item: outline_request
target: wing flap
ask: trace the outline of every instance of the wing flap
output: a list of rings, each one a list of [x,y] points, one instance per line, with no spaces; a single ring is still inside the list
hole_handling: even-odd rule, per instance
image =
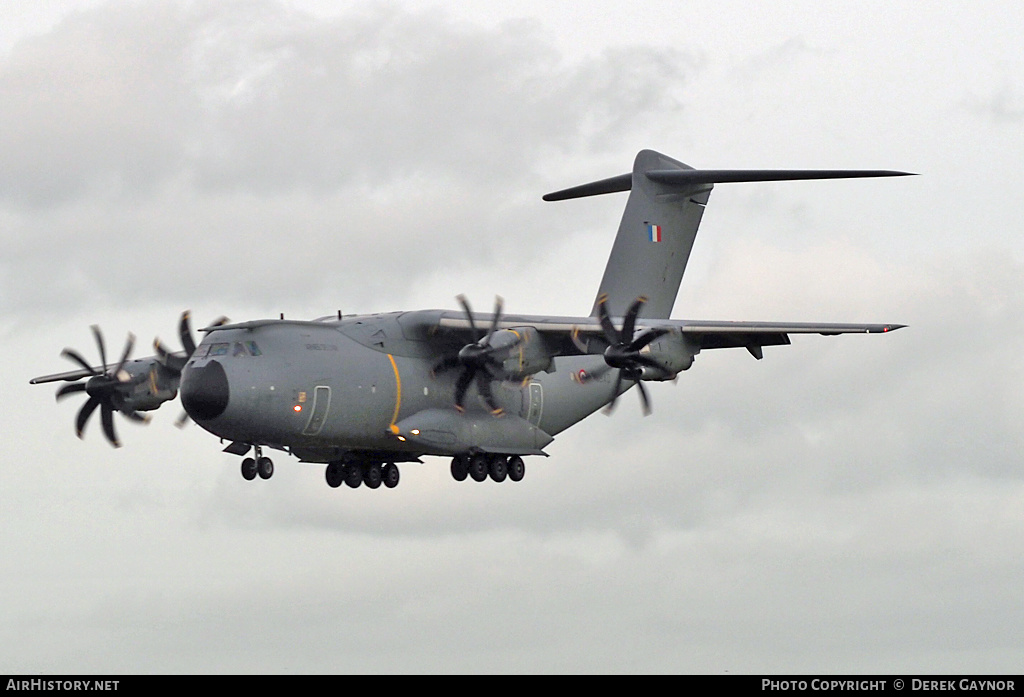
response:
[[[702,350],[722,348],[744,347],[753,352],[752,347],[757,347],[783,345],[789,345],[791,342],[788,334],[781,332],[719,332],[696,334],[684,333],[697,340],[693,343]]]

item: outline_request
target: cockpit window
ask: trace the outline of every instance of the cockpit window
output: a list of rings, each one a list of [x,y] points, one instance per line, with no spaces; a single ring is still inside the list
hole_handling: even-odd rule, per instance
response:
[[[234,342],[232,350],[232,357],[245,356],[260,356],[262,354],[255,341],[246,341],[244,342]]]
[[[262,352],[255,341],[246,341],[242,342],[222,342],[200,345],[190,358],[197,359],[211,357],[231,355],[233,357],[251,357],[261,356]]]

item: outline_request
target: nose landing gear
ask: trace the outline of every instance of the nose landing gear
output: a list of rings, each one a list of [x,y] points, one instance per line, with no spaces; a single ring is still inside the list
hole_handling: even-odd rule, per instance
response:
[[[257,475],[264,480],[271,478],[274,472],[274,466],[271,459],[262,455],[262,450],[261,446],[254,446],[255,450],[255,458],[249,457],[242,460],[241,467],[241,473],[244,479],[250,481],[255,479]]]

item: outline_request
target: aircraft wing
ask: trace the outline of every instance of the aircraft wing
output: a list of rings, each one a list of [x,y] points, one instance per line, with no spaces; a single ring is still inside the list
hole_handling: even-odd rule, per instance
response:
[[[708,321],[678,321],[668,320],[668,324],[676,326],[685,334],[700,340],[702,348],[721,348],[735,346],[746,346],[749,341],[763,341],[761,345],[789,344],[788,334],[818,334],[827,336],[851,333],[885,333],[901,328],[906,325],[885,324],[778,322]],[[649,323],[641,321],[641,327]],[[772,340],[780,338],[785,339],[780,341]]]
[[[100,374],[106,373],[117,366],[113,363],[111,364],[93,366],[89,371],[84,368],[58,373],[35,377],[29,380],[29,384],[42,384],[61,381],[73,382],[85,378]],[[153,362],[159,360],[157,356],[147,357],[127,360],[124,365],[125,368],[132,368],[139,364],[143,364],[147,370]]]
[[[680,331],[702,350],[719,348],[744,347],[757,359],[762,358],[761,347],[766,346],[791,344],[789,334],[817,334],[825,336],[853,333],[886,333],[901,328],[906,325],[890,324],[823,323],[790,322],[786,323],[763,322],[709,321],[688,321],[681,324]]]
[[[761,347],[791,344],[790,334],[817,334],[825,336],[856,333],[885,333],[901,328],[906,325],[887,324],[780,322],[745,321],[663,320],[639,319],[634,335],[638,336],[647,330],[661,330],[678,331],[696,348],[701,350],[738,347],[745,348],[757,358],[761,358]],[[593,341],[584,340],[593,336],[603,341],[603,330],[596,320],[589,318],[590,322],[575,329],[570,337],[576,347],[589,346]],[[613,320],[616,327],[621,326],[621,322]],[[544,332],[543,324],[538,330]]]
[[[81,369],[37,377],[30,380],[30,384],[40,384],[59,381],[74,381],[97,374],[99,372],[105,372],[105,367],[95,367],[92,372]]]
[[[873,334],[894,331],[905,326],[900,324],[874,323],[829,323],[689,320],[638,318],[635,330],[635,337],[647,330],[665,330],[685,336],[695,348],[708,349],[739,347],[745,348],[760,359],[760,347],[791,344],[789,334],[816,334],[828,336],[855,333]],[[505,315],[500,318],[498,329],[534,327],[555,355],[578,355],[602,352],[607,345],[603,328],[598,317],[519,316]],[[470,323],[462,313],[442,312],[438,322],[440,332],[448,331],[465,332],[470,329]],[[477,326],[488,326],[494,315],[474,313]],[[612,317],[614,327],[621,327],[624,319]]]

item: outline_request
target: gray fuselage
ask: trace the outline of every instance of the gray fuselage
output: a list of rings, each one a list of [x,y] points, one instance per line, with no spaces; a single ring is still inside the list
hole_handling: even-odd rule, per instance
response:
[[[580,371],[592,371],[605,364],[600,355],[555,358],[550,372],[537,373],[523,380],[495,381],[491,389],[504,414],[493,417],[474,387],[469,390],[463,414],[453,407],[456,373],[432,375],[439,347],[428,338],[419,339],[415,328],[427,312],[373,315],[318,322],[263,321],[249,327],[210,331],[186,365],[181,382],[182,401],[190,416],[205,429],[224,439],[287,449],[306,461],[329,462],[351,452],[388,452],[398,461],[425,455],[453,455],[471,449],[458,434],[460,429],[473,431],[504,419],[503,428],[514,421],[539,432],[532,446],[491,444],[492,448],[513,452],[538,452],[552,437],[605,405],[612,398],[613,381],[606,376],[591,380],[579,380]],[[399,426],[420,413],[431,422],[452,421],[446,428],[456,434],[441,442],[402,437]]]

